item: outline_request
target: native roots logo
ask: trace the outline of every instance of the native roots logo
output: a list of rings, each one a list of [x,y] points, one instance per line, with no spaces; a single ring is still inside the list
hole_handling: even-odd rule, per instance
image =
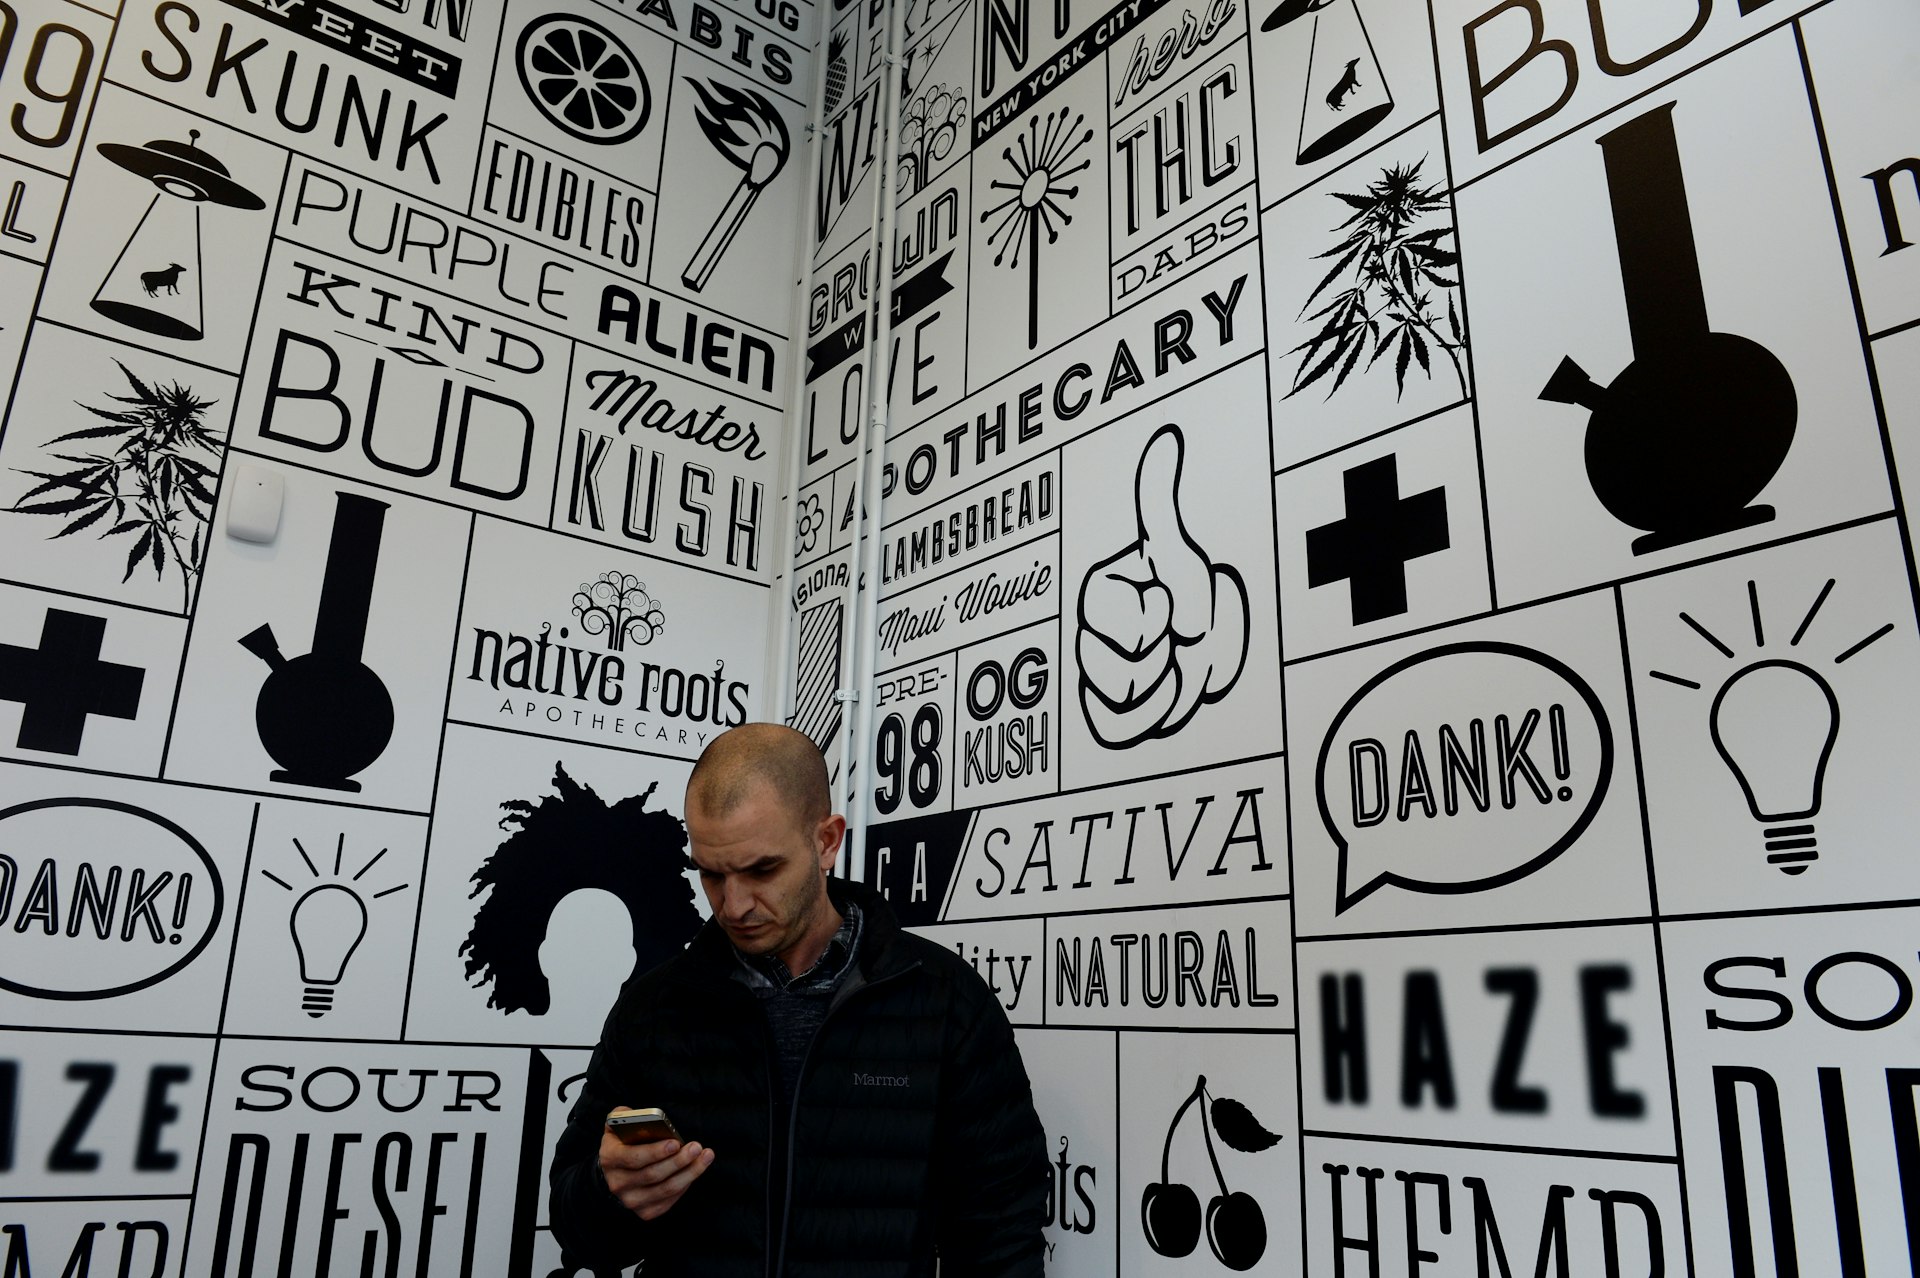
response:
[[[652,643],[665,629],[666,609],[638,577],[611,569],[593,581],[581,584],[571,596],[569,614],[577,626],[544,621],[535,636],[474,626],[465,679],[510,694],[501,701],[496,714],[516,721],[573,727],[594,735],[632,737],[655,743],[702,745],[712,732],[745,722],[749,683],[726,678],[724,661],[696,670],[636,658],[635,651]]]

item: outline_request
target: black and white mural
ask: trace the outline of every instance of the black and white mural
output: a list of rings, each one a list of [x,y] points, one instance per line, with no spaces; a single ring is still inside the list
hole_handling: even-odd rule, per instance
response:
[[[679,811],[690,762],[717,731],[767,714],[767,649],[785,444],[796,257],[816,11],[808,0],[542,6],[516,0],[6,1],[0,4],[0,1271],[15,1275],[543,1275],[572,1272],[545,1233],[544,1158],[620,982],[682,946],[703,919]]]
[[[1910,1047],[1920,876],[1904,853],[1920,697],[1915,563],[1901,480],[1920,464],[1920,12],[1907,0],[1127,0],[1123,3],[524,0],[3,0],[0,57],[0,1272],[82,1275],[574,1275],[546,1227],[544,1165],[614,991],[700,925],[680,803],[688,768],[716,732],[777,713],[820,743],[858,828],[848,866],[977,972],[1014,1021],[1047,1132],[1049,1273],[1630,1278],[1909,1274],[1920,1255],[1920,1072]],[[861,449],[876,397],[889,406],[873,485]]]
[[[1920,1252],[1920,1154],[1911,1053],[1899,1047],[1920,974],[1897,938],[1920,891],[1909,879],[1916,575],[1900,475],[1920,462],[1919,10],[1894,0],[1639,4],[1602,0],[1175,0],[1089,5],[909,4],[893,243],[869,249],[867,124],[885,15],[851,6],[832,20],[821,216],[815,222],[803,467],[786,588],[799,721],[824,742],[846,731],[825,674],[849,631],[839,605],[864,559],[862,515],[880,538],[871,774],[840,783],[872,812],[860,869],[910,922],[972,962],[1019,1028],[1053,1160],[1046,1264],[1056,1274],[1675,1275],[1908,1274]],[[890,387],[881,500],[854,499],[861,421],[876,375]],[[862,346],[881,269],[892,270],[891,345]]]

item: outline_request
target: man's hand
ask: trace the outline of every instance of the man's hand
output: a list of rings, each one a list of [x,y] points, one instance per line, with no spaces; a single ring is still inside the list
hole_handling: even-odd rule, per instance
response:
[[[1219,701],[1236,682],[1247,651],[1249,618],[1246,590],[1240,574],[1230,565],[1214,563],[1186,531],[1178,504],[1185,443],[1179,427],[1170,423],[1153,434],[1141,456],[1134,484],[1138,539],[1089,569],[1079,593],[1077,648],[1083,713],[1095,739],[1113,749],[1176,733],[1204,702]]]
[[[598,1160],[610,1192],[624,1206],[644,1220],[653,1220],[669,1210],[714,1160],[714,1152],[696,1142],[664,1141],[626,1146],[610,1131],[603,1131]],[[626,1112],[618,1108],[611,1113]]]

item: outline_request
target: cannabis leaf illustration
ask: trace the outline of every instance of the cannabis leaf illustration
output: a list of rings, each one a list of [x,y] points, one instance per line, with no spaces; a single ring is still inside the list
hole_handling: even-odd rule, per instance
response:
[[[181,579],[183,607],[191,607],[194,584],[201,572],[211,518],[221,439],[205,422],[206,411],[218,401],[202,399],[181,383],[148,385],[116,359],[133,393],[105,396],[115,407],[75,404],[110,424],[70,431],[47,442],[47,448],[87,441],[86,447],[99,450],[52,453],[68,470],[16,470],[42,481],[17,499],[12,511],[68,519],[49,540],[70,536],[113,519],[111,525],[94,532],[101,539],[124,536],[132,538],[122,582],[147,562],[161,581],[172,563]]]
[[[1467,345],[1456,300],[1458,253],[1443,245],[1455,234],[1452,224],[1430,224],[1449,209],[1442,186],[1420,184],[1425,157],[1411,165],[1389,167],[1361,193],[1331,193],[1354,211],[1333,229],[1345,237],[1313,260],[1336,259],[1301,307],[1301,316],[1322,325],[1313,336],[1287,353],[1300,355],[1288,398],[1332,373],[1329,400],[1364,360],[1368,370],[1392,352],[1398,399],[1413,362],[1431,379],[1435,350],[1447,358],[1463,396],[1467,387],[1460,355]],[[1323,306],[1306,314],[1326,294]]]
[[[1238,1151],[1251,1153],[1262,1151],[1278,1143],[1282,1137],[1265,1129],[1244,1104],[1226,1097],[1214,1097],[1211,1101],[1210,1115],[1214,1129],[1225,1143]]]

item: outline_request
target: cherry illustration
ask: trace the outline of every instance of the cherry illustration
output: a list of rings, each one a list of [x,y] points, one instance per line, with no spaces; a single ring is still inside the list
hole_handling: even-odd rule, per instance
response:
[[[1243,1190],[1214,1197],[1206,1210],[1206,1231],[1210,1247],[1222,1264],[1236,1271],[1250,1270],[1263,1255],[1268,1237],[1262,1211],[1257,1201]]]
[[[1160,1182],[1148,1185],[1142,1199],[1142,1225],[1149,1244],[1159,1254],[1170,1257],[1184,1257],[1195,1249],[1201,1230],[1201,1210],[1195,1190],[1185,1184]]]
[[[1149,1184],[1142,1195],[1142,1230],[1154,1252],[1172,1258],[1184,1257],[1195,1249],[1203,1223],[1198,1198],[1192,1187],[1170,1181],[1170,1154],[1172,1138],[1187,1110],[1208,1094],[1204,1076],[1199,1076],[1193,1090],[1174,1113],[1163,1147],[1162,1180]],[[1207,1205],[1204,1222],[1210,1249],[1223,1265],[1238,1272],[1252,1268],[1265,1252],[1267,1233],[1262,1209],[1250,1194],[1228,1190],[1214,1149],[1212,1125],[1203,1109],[1201,1123],[1208,1156],[1220,1191]],[[1234,1131],[1222,1130],[1223,1140],[1250,1153],[1268,1147],[1280,1139],[1261,1128],[1238,1102],[1212,1100],[1213,1123],[1227,1117]]]

